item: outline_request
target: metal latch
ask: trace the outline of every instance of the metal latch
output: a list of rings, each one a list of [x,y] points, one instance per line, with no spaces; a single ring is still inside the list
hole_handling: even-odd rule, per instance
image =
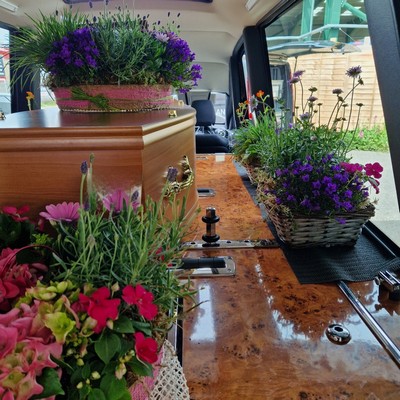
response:
[[[387,271],[380,271],[376,277],[375,278],[375,282],[382,288],[388,291],[389,293],[389,299],[399,301],[400,299],[400,280],[393,274],[395,273],[385,270]]]
[[[206,233],[202,237],[203,241],[193,241],[183,242],[181,245],[183,249],[194,250],[202,249],[203,250],[207,249],[246,248],[274,248],[279,247],[278,243],[273,239],[242,240],[220,240],[220,236],[216,232],[216,224],[220,221],[220,217],[216,215],[216,209],[213,207],[207,207],[205,216],[202,217],[202,221],[206,224]]]
[[[232,249],[237,248],[275,248],[279,247],[278,243],[273,239],[260,239],[258,240],[220,240],[212,244],[200,241],[183,242],[181,245],[183,249],[190,250],[220,249],[224,249],[228,248]]]
[[[211,257],[189,258],[183,258],[180,264],[176,263],[171,265],[171,269],[175,267],[174,273],[175,271],[176,276],[180,278],[188,276],[192,278],[199,277],[232,276],[236,274],[236,266],[232,257],[228,256],[221,256],[219,257]]]
[[[197,192],[199,197],[214,197],[215,195],[215,190],[211,188],[197,188]]]

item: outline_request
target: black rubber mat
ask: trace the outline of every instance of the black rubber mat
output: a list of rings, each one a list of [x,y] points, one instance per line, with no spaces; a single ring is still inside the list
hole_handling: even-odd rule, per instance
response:
[[[298,249],[291,249],[282,244],[282,248],[289,263],[299,282],[304,284],[311,283],[323,283],[332,282],[340,280],[352,282],[373,280],[379,271],[388,270],[394,271],[400,269],[400,257],[394,257],[386,251],[382,249],[366,234],[362,234],[354,246],[334,246],[326,248],[321,247]]]

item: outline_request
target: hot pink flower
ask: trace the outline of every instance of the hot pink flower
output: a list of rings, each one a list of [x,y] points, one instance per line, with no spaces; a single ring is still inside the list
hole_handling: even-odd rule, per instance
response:
[[[145,319],[150,320],[154,319],[158,312],[158,307],[153,303],[154,297],[152,293],[144,289],[141,285],[136,285],[136,287],[129,285],[123,289],[122,293],[123,293],[122,297],[126,303],[137,306],[140,315],[142,315]]]
[[[377,162],[373,163],[374,164],[369,163],[365,164],[365,173],[369,176],[371,176],[377,179],[381,178],[382,176],[381,172],[383,171],[383,167]]]
[[[96,290],[91,296],[87,296],[83,294],[79,294],[79,301],[80,301],[90,317],[98,321],[94,330],[95,333],[100,333],[105,327],[108,319],[114,320],[118,318],[118,308],[120,304],[121,299],[110,299],[110,291],[106,286]]]
[[[71,222],[75,221],[79,219],[79,214],[80,204],[77,202],[64,202],[56,205],[52,204],[46,206],[46,212],[40,212],[40,216],[50,221],[54,221],[58,222],[62,221]]]
[[[357,171],[361,172],[363,168],[363,167],[361,164],[357,163],[352,164],[354,163],[341,162],[340,165],[348,172],[353,174],[357,172]]]
[[[26,205],[19,208],[17,208],[13,206],[4,206],[2,209],[3,213],[9,215],[13,218],[13,220],[17,222],[21,222],[30,219],[27,217],[22,217],[22,214],[24,214],[29,211],[30,207]]]
[[[156,341],[152,338],[145,338],[143,332],[137,332],[133,334],[135,341],[135,349],[137,357],[141,360],[152,364],[156,362],[158,358],[157,350],[158,346]]]

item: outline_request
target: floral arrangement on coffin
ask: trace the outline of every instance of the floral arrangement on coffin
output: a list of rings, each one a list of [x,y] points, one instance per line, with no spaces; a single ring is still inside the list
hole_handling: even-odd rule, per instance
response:
[[[178,261],[180,253],[179,245],[189,222],[184,217],[184,203],[178,212],[176,199],[154,201],[148,197],[145,206],[138,203],[138,190],[127,193],[121,190],[101,195],[92,189],[92,165],[83,162],[81,192],[87,179],[88,199],[75,203],[50,204],[41,214],[40,223],[35,224],[23,215],[29,208],[4,207],[0,216],[0,311],[0,396],[2,400],[21,399],[88,399],[127,400],[132,398],[131,391],[143,377],[156,377],[159,371],[164,339],[178,316],[175,312],[179,299],[191,298],[190,282],[182,283],[175,277],[171,263]],[[49,221],[55,232],[45,233],[42,226],[45,220]],[[15,234],[6,242],[3,238],[10,232]]]
[[[258,132],[259,139],[250,149],[256,151],[259,165],[258,182],[259,199],[265,204],[282,240],[290,244],[292,235],[302,235],[303,239],[294,238],[298,245],[336,244],[330,233],[326,239],[327,223],[339,232],[350,228],[352,215],[356,215],[357,219],[355,233],[338,240],[339,243],[354,243],[360,232],[360,227],[374,214],[374,207],[369,198],[371,188],[379,193],[379,179],[383,170],[379,163],[368,163],[364,165],[352,163],[349,153],[352,141],[356,132],[362,103],[357,103],[358,110],[356,128],[350,129],[356,87],[364,84],[361,75],[362,71],[360,65],[347,69],[346,74],[352,81],[352,87],[346,95],[341,89],[335,89],[331,92],[336,96],[336,101],[327,124],[320,123],[321,105],[316,97],[317,87],[311,87],[302,106],[294,106],[295,112],[291,121],[287,121],[288,109],[281,103],[280,118],[266,103],[267,98],[261,90],[249,102],[239,105],[239,117],[243,118],[248,107],[252,110],[254,122],[249,130]],[[289,83],[293,85],[300,85],[303,94],[301,78],[305,71],[295,71]],[[315,231],[315,221],[310,222],[310,218],[318,218],[324,221],[320,231]],[[280,223],[282,218],[286,219],[285,224]],[[284,229],[288,225],[289,235]],[[346,223],[347,227],[337,227]]]
[[[113,104],[107,96],[107,90],[125,85],[132,91],[131,85],[146,85],[137,92],[139,97],[154,97],[159,90],[165,98],[165,93],[169,94],[171,86],[183,93],[189,91],[201,77],[201,66],[193,63],[195,56],[186,41],[180,37],[173,25],[161,26],[159,21],[151,25],[147,17],[133,16],[129,11],[119,8],[114,14],[107,10],[108,0],[103,13],[90,19],[90,16],[69,10],[48,16],[42,14],[40,19],[31,18],[33,29],[22,28],[12,44],[16,54],[16,67],[26,70],[29,76],[45,73],[48,85],[56,95],[65,96],[65,88],[71,88],[72,98],[76,100],[89,100],[100,109],[110,109]],[[95,91],[98,85],[103,86]]]

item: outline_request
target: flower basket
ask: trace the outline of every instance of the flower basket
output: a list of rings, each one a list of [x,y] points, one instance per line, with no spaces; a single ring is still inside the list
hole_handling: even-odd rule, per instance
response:
[[[172,93],[172,87],[169,85],[82,85],[71,87],[59,87],[53,89],[57,105],[62,111],[83,112],[135,112],[146,111],[169,108],[173,102]]]
[[[360,235],[363,226],[374,214],[375,207],[370,202],[366,207],[356,211],[338,215],[334,217],[292,215],[289,208],[275,204],[273,195],[267,195],[263,203],[265,205],[268,215],[276,230],[278,237],[286,244],[291,247],[298,248],[322,246],[330,247],[328,246],[342,245],[351,246],[355,245]]]

